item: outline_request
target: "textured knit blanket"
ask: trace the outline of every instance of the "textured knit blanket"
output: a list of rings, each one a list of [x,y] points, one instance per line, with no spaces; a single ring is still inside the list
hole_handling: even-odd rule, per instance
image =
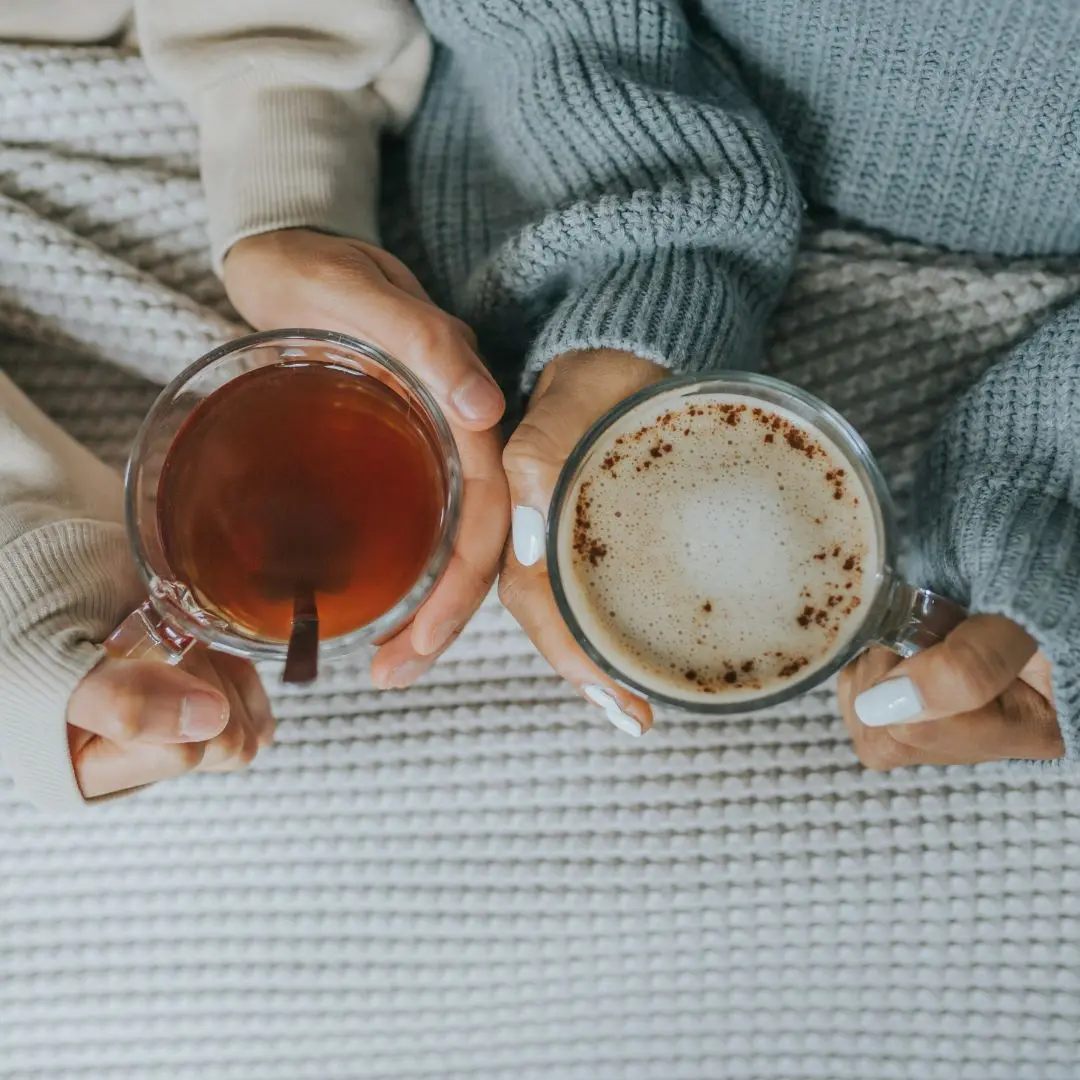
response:
[[[1074,1080],[1080,1073],[1080,794],[1075,773],[1000,767],[865,772],[856,762],[827,688],[773,711],[728,721],[663,716],[645,740],[629,741],[563,687],[493,600],[441,666],[411,691],[373,693],[361,659],[333,670],[309,693],[278,692],[279,743],[246,774],[194,776],[103,807],[84,823],[51,823],[21,803],[0,776],[0,1080],[377,1080],[782,1080]],[[230,332],[230,314],[208,264],[193,131],[185,112],[150,81],[137,57],[111,50],[47,50],[0,48],[0,363],[49,413],[118,467],[159,383]],[[768,369],[819,392],[862,428],[903,502],[918,449],[952,398],[1059,302],[1080,292],[1080,264],[974,261],[827,227],[812,232],[772,334]]]

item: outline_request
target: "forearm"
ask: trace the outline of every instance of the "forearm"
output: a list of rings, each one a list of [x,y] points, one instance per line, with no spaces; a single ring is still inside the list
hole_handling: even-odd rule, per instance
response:
[[[466,136],[446,120],[446,132],[426,139],[465,156],[467,173],[448,182],[466,186],[471,203],[494,217],[487,230],[495,241],[456,299],[464,315],[493,337],[527,324],[533,332],[527,358],[527,383],[553,357],[568,351],[607,348],[629,351],[680,370],[755,363],[764,323],[790,272],[801,216],[801,199],[776,140],[742,87],[718,39],[689,24],[681,5],[651,0],[629,6],[592,2],[538,8],[518,0],[461,3],[429,0],[421,8],[434,37],[448,46],[453,74],[476,111]],[[447,279],[460,279],[459,253],[444,247],[447,236],[475,234],[471,220],[455,231],[454,207],[438,205],[427,246],[442,256]],[[444,163],[432,160],[424,168],[444,171]]]
[[[137,27],[149,68],[182,96],[199,122],[201,166],[208,205],[212,250],[218,269],[229,247],[240,238],[276,229],[302,226],[367,240],[377,240],[378,145],[381,130],[402,124],[412,112],[425,84],[430,44],[409,0],[314,0],[302,5],[290,0],[137,0]]]
[[[77,683],[101,659],[100,643],[140,594],[123,531],[121,480],[36,409],[6,377],[0,376],[0,756],[27,798],[48,810],[69,810],[83,805],[69,759],[65,718],[66,704]]]
[[[1079,300],[1055,316],[994,369],[953,410],[924,459],[918,479],[915,512],[928,583],[982,612],[1001,613],[1022,625],[1035,637],[1054,665],[1056,701],[1068,757],[1080,760],[1080,304]]]

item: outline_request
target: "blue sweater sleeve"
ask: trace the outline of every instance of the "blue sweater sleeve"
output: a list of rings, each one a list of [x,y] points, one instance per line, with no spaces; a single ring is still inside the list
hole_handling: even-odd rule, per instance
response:
[[[569,350],[606,347],[628,350],[680,370],[749,365],[757,361],[764,323],[791,271],[802,212],[801,197],[777,141],[749,97],[720,41],[705,26],[691,26],[683,5],[672,0],[616,0],[610,3],[576,4],[523,0],[421,0],[422,13],[440,47],[428,103],[438,96],[447,105],[423,110],[419,123],[444,127],[424,132],[424,188],[463,191],[473,219],[464,228],[444,215],[463,213],[442,197],[419,224],[456,265],[439,267],[444,280],[466,280],[451,302],[489,341],[507,342],[525,361],[525,386],[550,359]]]
[[[931,586],[969,605],[974,611],[1004,614],[1025,627],[1037,640],[1053,665],[1055,698],[1068,759],[1080,762],[1080,301],[1061,311],[999,364],[955,407],[925,455],[917,478],[915,515],[925,573]]]

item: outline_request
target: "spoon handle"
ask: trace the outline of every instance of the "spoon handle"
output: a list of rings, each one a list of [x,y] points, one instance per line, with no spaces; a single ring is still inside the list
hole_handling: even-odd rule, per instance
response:
[[[314,590],[306,586],[299,586],[295,594],[292,629],[282,678],[285,683],[296,684],[312,683],[318,675],[319,618]]]

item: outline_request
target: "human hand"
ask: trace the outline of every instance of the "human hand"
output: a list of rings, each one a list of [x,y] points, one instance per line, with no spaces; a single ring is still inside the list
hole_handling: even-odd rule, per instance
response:
[[[92,798],[124,791],[196,771],[233,771],[249,765],[259,749],[273,742],[275,724],[268,699],[252,666],[236,657],[199,650],[188,655],[180,669],[155,661],[137,661],[106,658],[81,681],[67,704],[68,741],[76,778],[84,797]]]
[[[1063,756],[1064,747],[1053,701],[1050,663],[1024,629],[1001,615],[973,615],[958,626],[942,643],[903,661],[888,649],[876,647],[862,654],[841,672],[838,688],[840,707],[860,761],[869,768],[880,771],[916,764],[971,764],[1004,759],[1052,760]]]
[[[601,707],[612,724],[631,735],[641,735],[653,725],[649,704],[613,682],[593,664],[575,642],[556,605],[544,557],[545,523],[553,491],[563,464],[582,435],[602,415],[632,393],[668,375],[665,369],[638,356],[613,350],[600,350],[562,355],[548,364],[539,378],[526,415],[502,454],[514,509],[512,539],[504,555],[499,588],[501,600],[554,669],[592,703]]]
[[[330,329],[375,342],[406,365],[428,386],[447,416],[461,459],[464,485],[461,526],[452,557],[438,585],[409,624],[380,645],[372,665],[372,679],[381,687],[403,687],[415,681],[455,639],[486,596],[494,579],[509,523],[509,505],[496,427],[504,408],[503,395],[477,355],[475,336],[466,324],[436,307],[404,264],[374,245],[300,229],[286,229],[241,240],[229,251],[224,264],[225,286],[236,309],[256,329],[290,326]]]

